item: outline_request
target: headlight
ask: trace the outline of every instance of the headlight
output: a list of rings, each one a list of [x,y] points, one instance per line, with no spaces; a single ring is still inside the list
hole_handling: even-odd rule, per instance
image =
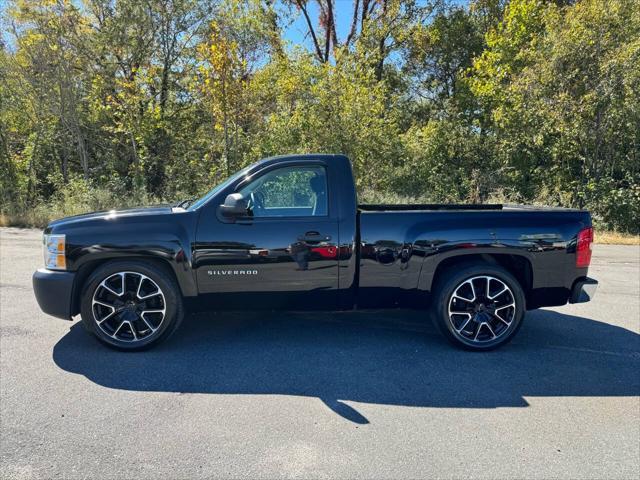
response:
[[[44,260],[45,268],[56,270],[66,270],[66,261],[65,250],[66,242],[65,235],[45,235],[43,236]]]

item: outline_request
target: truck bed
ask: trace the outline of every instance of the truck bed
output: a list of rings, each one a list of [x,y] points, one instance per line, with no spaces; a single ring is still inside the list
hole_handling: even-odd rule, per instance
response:
[[[501,210],[510,211],[546,211],[550,212],[555,211],[582,211],[579,209],[561,207],[513,204],[358,204],[357,209],[364,212],[397,211],[440,211],[444,210],[467,211],[497,211]]]
[[[575,241],[577,232],[591,225],[589,212],[562,208],[493,204],[473,205],[416,204],[412,205],[358,205],[358,214],[361,254],[359,266],[359,306],[375,307],[392,302],[387,296],[401,298],[404,293],[430,291],[439,264],[456,256],[477,255],[485,260],[490,257],[506,265],[518,265],[523,278],[530,278],[527,302],[528,308],[564,304],[576,279],[586,275],[586,271],[575,268]]]
[[[503,209],[503,205],[499,204],[359,204],[358,209],[362,211],[409,211],[432,210],[499,210]]]

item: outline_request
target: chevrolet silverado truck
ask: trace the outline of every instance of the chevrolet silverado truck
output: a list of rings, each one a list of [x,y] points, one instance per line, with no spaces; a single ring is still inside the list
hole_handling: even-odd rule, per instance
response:
[[[264,159],[238,172],[199,199],[166,206],[91,213],[52,221],[44,231],[44,267],[33,275],[34,293],[43,312],[68,320],[79,313],[87,330],[108,346],[123,350],[142,350],[167,338],[178,328],[187,308],[224,309],[336,310],[399,307],[424,309],[445,337],[457,346],[473,350],[491,350],[511,340],[522,324],[526,310],[591,300],[598,282],[588,277],[593,235],[590,213],[581,210],[495,205],[359,205],[350,160],[342,155],[291,155]]]

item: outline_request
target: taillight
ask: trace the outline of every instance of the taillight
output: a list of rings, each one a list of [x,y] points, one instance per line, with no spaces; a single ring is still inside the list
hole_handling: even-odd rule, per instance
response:
[[[593,233],[593,229],[591,226],[580,231],[577,236],[576,257],[576,267],[581,268],[587,268],[590,264],[592,251]]]

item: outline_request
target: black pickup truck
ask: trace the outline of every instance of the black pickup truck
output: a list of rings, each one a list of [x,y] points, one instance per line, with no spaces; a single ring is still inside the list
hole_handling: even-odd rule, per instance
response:
[[[106,345],[124,350],[139,350],[158,343],[177,329],[187,308],[230,309],[334,310],[360,308],[408,307],[426,309],[441,332],[456,345],[473,350],[489,350],[508,342],[521,327],[525,310],[588,301],[593,297],[598,282],[587,277],[593,234],[590,213],[578,210],[490,205],[358,205],[350,161],[343,155],[294,155],[264,159],[240,171],[196,201],[167,206],[92,213],[53,221],[44,231],[44,267],[33,274],[35,296],[44,313],[69,320],[80,312],[84,326]]]

